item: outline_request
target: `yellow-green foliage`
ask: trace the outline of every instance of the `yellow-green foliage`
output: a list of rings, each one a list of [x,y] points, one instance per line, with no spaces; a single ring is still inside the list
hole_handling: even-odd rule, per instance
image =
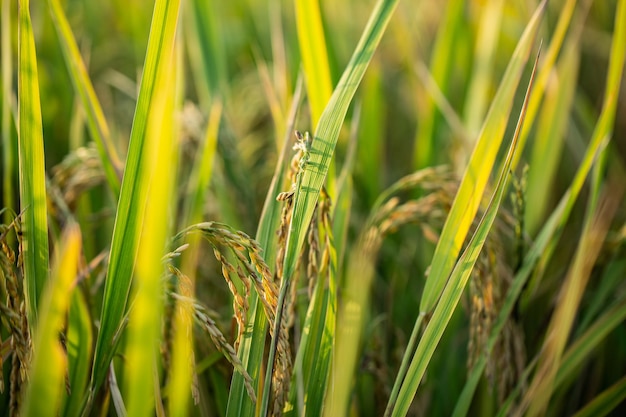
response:
[[[626,55],[626,0],[553,0],[289,1],[143,0],[121,1],[1,0],[2,133],[2,191],[0,235],[0,415],[240,416],[571,415],[623,415],[626,396],[626,312],[624,198],[624,67]]]

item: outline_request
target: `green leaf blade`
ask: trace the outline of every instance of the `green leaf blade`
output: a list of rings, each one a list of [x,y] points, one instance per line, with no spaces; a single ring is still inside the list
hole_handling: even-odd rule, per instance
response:
[[[174,121],[174,115],[176,92],[176,76],[178,69],[175,51],[170,50],[170,57],[165,59],[160,66],[155,84],[157,88],[147,126],[147,148],[148,154],[142,167],[142,177],[150,179],[144,223],[141,233],[141,241],[137,257],[133,303],[129,316],[129,332],[126,350],[125,374],[126,402],[129,416],[150,416],[162,407],[160,397],[157,393],[160,384],[157,359],[161,344],[161,333],[163,310],[164,288],[161,278],[165,269],[162,260],[169,231],[168,219],[172,213],[171,206],[177,169],[176,125]]]
[[[21,0],[18,5],[19,10],[18,31],[18,119],[19,134],[18,140],[20,199],[21,209],[24,213],[22,223],[22,242],[27,312],[31,329],[36,325],[38,307],[48,276],[49,254],[47,208],[45,181],[45,167],[41,109],[36,52],[28,0]]]
[[[420,304],[420,312],[431,312],[445,286],[478,208],[502,140],[515,92],[534,41],[545,5],[545,0],[536,10],[521,38],[504,75],[485,121],[452,207],[437,245]]]
[[[111,138],[109,128],[99,101],[97,97],[65,14],[58,0],[48,0],[50,10],[61,44],[63,55],[69,70],[71,81],[85,111],[87,118],[89,131],[97,146],[108,183],[115,197],[119,197],[120,187],[120,181],[122,165],[117,152]]]
[[[476,262],[494,222],[505,192],[514,156],[518,151],[519,141],[519,135],[523,125],[536,71],[539,55],[537,55],[523,104],[513,138],[504,161],[498,175],[498,179],[493,193],[485,212],[467,246],[451,273],[450,278],[446,283],[439,300],[420,340],[407,371],[406,376],[401,373],[397,376],[396,384],[401,381],[397,398],[392,396],[389,401],[388,410],[392,407],[391,415],[397,417],[406,415],[437,346],[461,298]],[[417,320],[414,333],[421,323],[422,313]],[[411,351],[406,351],[404,361],[411,355]]]
[[[296,194],[295,198],[292,225],[289,232],[285,258],[285,276],[288,280],[293,272],[297,255],[304,241],[307,226],[310,222],[335,149],[340,130],[352,99],[396,6],[398,0],[381,0],[376,4],[369,21],[348,65],[331,97],[330,101],[323,112],[313,138],[310,159],[303,173],[301,192]]]
[[[147,120],[151,110],[158,72],[171,58],[180,0],[160,0],[155,3],[154,12],[144,70],[132,128],[128,155],[118,205],[111,247],[111,251],[105,284],[100,331],[97,338],[91,387],[93,395],[104,380],[117,343],[115,336],[122,325],[131,283],[133,269],[137,254],[139,238],[143,223],[150,178],[141,175],[141,166],[144,162],[146,135]]]
[[[21,415],[37,417],[57,416],[61,404],[64,376],[67,370],[67,361],[64,349],[57,335],[62,332],[67,311],[71,297],[81,251],[81,233],[76,223],[67,226],[56,255],[54,268],[47,286],[41,303],[38,327],[34,336],[34,349],[35,355],[30,372],[30,379]]]

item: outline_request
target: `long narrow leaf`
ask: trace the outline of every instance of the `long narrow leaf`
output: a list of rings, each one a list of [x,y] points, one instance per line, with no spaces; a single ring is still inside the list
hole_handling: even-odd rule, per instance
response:
[[[606,146],[612,135],[617,105],[617,94],[621,81],[626,54],[626,2],[620,0],[617,6],[615,18],[615,28],[611,48],[611,52],[603,103],[601,114],[595,127],[586,152],[572,181],[567,197],[563,198],[567,200],[565,210],[568,213],[575,201],[600,150]],[[538,285],[542,273],[555,248],[558,239],[554,239],[543,252],[539,261],[537,271],[529,282],[527,290],[528,297],[532,295]],[[527,299],[522,299],[524,307]]]
[[[74,291],[70,303],[68,317],[67,339],[66,344],[68,360],[70,393],[66,395],[62,416],[75,417],[80,416],[81,409],[85,400],[84,396],[87,390],[91,368],[91,364],[90,360],[93,352],[93,333],[91,319],[84,295],[79,291]]]
[[[184,226],[201,222],[203,210],[213,171],[213,161],[216,153],[219,129],[223,110],[222,100],[219,96],[220,87],[223,82],[226,61],[217,35],[218,15],[210,2],[193,0],[184,6],[183,20],[185,23],[183,33],[188,52],[200,103],[203,109],[210,108],[206,132],[197,154],[187,191],[187,197],[180,225]],[[187,415],[193,385],[195,369],[193,326],[193,311],[188,304],[177,300],[174,308],[171,365],[169,370],[168,399],[167,405],[169,415]],[[191,299],[195,293],[196,271],[200,258],[200,236],[193,235],[189,237],[190,248],[182,254],[181,267],[189,279],[189,284],[179,284],[178,292]]]
[[[392,416],[404,416],[408,411],[415,394],[432,356],[464,291],[465,287],[495,219],[506,188],[508,178],[510,174],[510,168],[514,155],[517,151],[519,133],[524,122],[525,113],[533,83],[533,79],[537,66],[536,60],[526,94],[524,104],[517,125],[515,133],[502,168],[498,176],[498,182],[485,212],[479,224],[466,249],[455,266],[418,345],[414,356],[398,394],[397,401],[393,406]]]
[[[521,146],[524,147],[540,107],[544,91],[566,35],[570,28],[570,36],[568,42],[575,43],[579,43],[582,32],[583,25],[591,0],[583,0],[582,5],[578,7],[579,17],[575,25],[570,26],[578,0],[567,0],[559,10],[559,19],[557,23],[549,45],[546,49],[541,67],[537,76],[536,88],[533,93],[529,102],[527,118],[528,122],[524,127],[521,133],[520,138]],[[513,162],[513,170],[517,167],[521,155],[517,155]]]
[[[457,404],[454,415],[458,417],[466,415],[470,402],[482,373],[486,364],[487,358],[494,346],[498,336],[523,289],[527,284],[527,280],[538,263],[540,271],[551,257],[564,225],[568,218],[595,159],[600,151],[606,144],[612,129],[612,121],[615,116],[616,101],[617,97],[613,92],[620,82],[626,46],[626,31],[625,27],[626,16],[617,15],[616,20],[620,29],[615,32],[613,43],[613,51],[607,84],[603,109],[586,152],[570,187],[546,223],[526,257],[522,267],[518,272],[510,288],[488,340],[487,346],[471,371],[465,387]],[[528,293],[532,294],[537,282],[530,281]],[[625,14],[626,10],[622,0],[620,12]],[[540,276],[541,271],[534,276]]]
[[[194,370],[193,351],[193,312],[180,301],[176,301],[173,323],[174,333],[172,347],[172,364],[170,368],[169,396],[168,407],[169,415],[186,415],[190,396]],[[192,172],[188,192],[189,197],[183,216],[182,225],[195,224],[202,221],[202,214],[205,201],[205,197],[213,170],[213,159],[216,151],[217,139],[222,111],[222,101],[216,101],[211,108],[206,134]],[[194,294],[196,271],[200,257],[199,236],[192,234],[189,238],[190,248],[182,254],[181,269],[188,276],[190,283],[190,289],[183,285],[179,286],[179,291],[183,291],[183,295],[191,298]]]
[[[436,84],[443,93],[447,92],[448,76],[455,60],[451,57],[454,52],[454,38],[462,22],[464,6],[464,0],[449,0],[446,5],[445,20],[440,24],[431,57],[430,66],[430,71]],[[420,121],[418,125],[415,143],[414,164],[416,169],[421,169],[433,164],[437,114],[434,100],[428,94],[418,116]]]
[[[19,139],[18,144],[19,164],[20,201],[23,214],[22,244],[27,312],[31,329],[36,325],[38,305],[48,276],[49,255],[48,238],[47,206],[45,185],[43,136],[37,64],[35,45],[28,0],[21,0],[18,4],[19,13],[18,28],[18,113]]]
[[[302,67],[306,82],[307,94],[311,109],[311,116],[312,126],[316,126],[331,96],[332,90],[329,62],[321,16],[319,0],[295,0],[296,20]],[[327,190],[331,197],[335,197],[335,167],[334,160],[331,160],[328,171]]]
[[[485,121],[475,148],[437,245],[420,304],[420,312],[431,312],[447,281],[467,233],[477,211],[505,131],[506,124],[516,90],[525,64],[529,56],[546,2],[542,1],[533,15],[524,32],[512,57]]]
[[[543,415],[554,390],[554,381],[561,362],[562,355],[567,341],[580,303],[594,264],[601,248],[624,191],[621,178],[610,182],[597,209],[592,211],[593,215],[588,217],[585,223],[577,250],[560,293],[560,301],[555,308],[539,358],[539,363],[533,380],[527,392],[521,407],[529,406],[528,415],[533,416]]]
[[[114,145],[112,142],[110,132],[100,104],[94,90],[77,45],[66,17],[58,0],[48,0],[51,13],[61,44],[61,48],[70,73],[71,79],[77,94],[86,113],[89,131],[97,146],[108,183],[115,197],[119,197],[121,171],[122,165]]]
[[[329,253],[328,266],[325,270],[320,271],[313,295],[306,315],[298,352],[296,358],[296,364],[290,394],[290,403],[286,407],[285,416],[299,415],[298,410],[298,404],[302,401],[304,416],[321,416],[325,405],[325,397],[333,353],[337,304],[336,264],[337,262],[333,236],[329,235],[328,240],[330,247],[326,249]],[[303,390],[306,394],[300,401],[296,401],[297,385],[294,381],[300,378],[304,381]]]
[[[426,281],[420,304],[420,312],[414,326],[410,341],[416,341],[423,316],[432,310],[447,280],[477,210],[502,139],[513,98],[523,68],[539,26],[539,21],[545,7],[545,1],[539,5],[520,40],[507,69],[491,107],[466,171],[436,247],[428,279]],[[396,385],[404,379],[404,368],[413,349],[412,343],[407,348],[401,369],[396,378]],[[389,403],[393,404],[395,400],[394,396],[398,389],[395,385]]]
[[[3,175],[2,185],[3,189],[3,206],[8,208],[16,212],[18,211],[15,201],[15,165],[16,143],[11,131],[11,123],[12,117],[11,113],[12,69],[12,55],[11,47],[12,35],[11,31],[12,25],[11,0],[2,0],[0,23],[1,61],[0,61],[2,77],[2,104],[0,140],[3,151],[2,153]],[[7,209],[5,213],[5,224],[11,222],[10,213]]]
[[[190,64],[194,77],[194,81],[198,87],[199,100],[203,108],[207,109],[211,100],[215,99],[219,95],[224,83],[227,72],[227,64],[226,57],[220,34],[222,30],[218,13],[219,1],[191,0],[185,6],[185,39],[190,57]]]
[[[567,349],[562,358],[559,369],[554,380],[554,385],[555,389],[560,388],[562,384],[566,384],[569,381],[573,380],[583,363],[605,338],[612,331],[626,320],[626,302],[622,302],[621,304],[607,311],[582,335]]]
[[[61,243],[56,253],[54,270],[46,288],[40,309],[40,322],[35,335],[34,349],[35,355],[30,373],[30,379],[22,413],[25,416],[42,417],[58,415],[62,397],[61,392],[64,387],[63,379],[67,368],[67,357],[58,335],[62,332],[66,315],[70,302],[73,286],[81,251],[81,235],[78,226],[72,223],[68,225],[61,239]]]
[[[332,93],[332,87],[328,56],[321,18],[320,6],[318,0],[295,0],[296,19],[300,49],[300,54],[307,87],[307,95],[311,108],[311,115],[313,126],[316,126]]]
[[[129,149],[114,228],[109,264],[105,285],[100,330],[96,344],[90,396],[92,396],[104,380],[118,341],[114,337],[122,325],[134,267],[147,199],[150,179],[140,175],[143,158],[147,155],[146,130],[148,116],[151,110],[158,71],[172,56],[172,51],[180,0],[158,0],[155,5],[143,75],[132,128]]]
[[[384,31],[398,0],[379,0],[372,13],[369,21],[348,65],[345,70],[333,94],[329,103],[321,117],[311,145],[310,158],[304,170],[302,177],[302,185],[295,197],[293,218],[287,240],[284,276],[288,281],[294,270],[297,256],[303,244],[307,228],[309,224],[337,142],[338,136],[350,103]]]
[[[304,168],[299,186],[294,197],[294,207],[286,244],[283,278],[274,328],[280,328],[283,304],[297,260],[323,184],[327,174],[342,125],[351,101],[397,4],[397,0],[378,0],[354,53],[321,117],[311,145],[310,159]],[[273,338],[265,380],[269,381],[273,368],[273,358],[275,353],[277,338]],[[263,399],[265,403],[269,393],[269,386],[267,382]],[[265,416],[266,409],[260,412]]]
[[[541,255],[548,246],[559,229],[560,223],[566,219],[570,212],[567,208],[568,197],[572,194],[568,193],[563,199],[538,236],[534,244],[530,249],[520,269],[513,280],[499,314],[493,326],[485,347],[469,373],[468,379],[455,407],[453,417],[459,417],[466,416],[471,404],[472,399],[478,383],[487,363],[488,358],[491,353],[502,330],[515,306],[516,302]]]
[[[531,157],[527,188],[528,200],[535,202],[528,205],[526,213],[526,224],[531,233],[535,231],[549,201],[548,196],[559,161],[564,142],[564,135],[573,99],[578,70],[579,52],[578,45],[572,42],[565,50],[554,74],[553,83],[547,87],[541,114],[538,122],[537,131]]]
[[[464,106],[465,126],[472,138],[480,128],[485,116],[485,112],[488,107],[488,100],[495,56],[505,2],[501,0],[488,0],[482,8],[475,47],[472,73]]]
[[[155,368],[160,347],[161,319],[163,306],[164,290],[161,278],[163,271],[162,259],[168,234],[169,219],[172,211],[171,204],[177,169],[177,157],[175,135],[174,111],[176,103],[176,87],[177,61],[173,50],[168,49],[169,54],[161,63],[155,83],[157,87],[148,121],[145,162],[142,166],[142,176],[149,179],[149,189],[145,216],[137,259],[135,293],[129,319],[129,333],[126,354],[126,370],[125,375],[126,402],[129,416],[149,416],[161,407],[154,388],[160,385],[158,373]]]
[[[374,59],[370,65],[369,69],[364,78],[362,88],[360,105],[358,109],[358,133],[355,133],[355,142],[356,154],[354,159],[359,162],[354,167],[354,175],[362,179],[364,189],[362,199],[370,208],[384,184],[380,175],[384,165],[381,156],[385,154],[385,129],[386,115],[385,110],[387,103],[383,88],[384,82],[382,70],[382,66],[378,60]],[[352,123],[357,122],[354,116]],[[344,173],[346,168],[341,168]]]

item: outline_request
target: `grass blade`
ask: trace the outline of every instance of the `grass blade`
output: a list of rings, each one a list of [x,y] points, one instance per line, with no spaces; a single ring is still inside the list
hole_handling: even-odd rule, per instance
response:
[[[172,49],[168,47],[169,56],[165,55],[155,80],[156,92],[148,119],[146,137],[147,153],[145,163],[141,166],[143,178],[151,178],[136,267],[135,290],[128,326],[129,333],[126,351],[126,368],[124,373],[127,411],[129,416],[150,416],[161,407],[159,398],[155,392],[155,387],[159,388],[159,376],[155,368],[160,347],[160,337],[162,321],[164,289],[161,277],[163,273],[163,265],[162,258],[165,251],[172,209],[171,205],[177,169],[177,144],[175,133],[174,112],[176,97],[177,56]]]
[[[569,212],[567,205],[568,199],[564,198],[544,227],[526,256],[521,268],[517,273],[509,290],[495,322],[483,353],[471,369],[465,386],[457,401],[453,415],[455,417],[462,417],[467,415],[478,383],[487,363],[487,359],[493,350],[497,340],[517,301],[526,283],[541,255],[553,239],[559,229],[559,225],[567,219]]]
[[[577,172],[571,184],[570,189],[562,202],[567,206],[563,208],[566,212],[570,211],[600,150],[606,146],[612,134],[617,106],[617,94],[621,81],[626,54],[626,5],[624,1],[620,0],[616,8],[615,29],[612,41],[610,59],[601,114],[595,127],[586,152],[580,164]],[[524,308],[528,299],[534,292],[539,283],[539,280],[547,262],[554,250],[558,239],[554,239],[543,252],[536,271],[529,283],[526,292],[526,298],[522,300]]]
[[[311,108],[312,125],[316,126],[327,104],[332,92],[332,85],[325,38],[323,29],[319,2],[314,0],[297,0],[295,3],[296,21],[302,66],[307,88],[307,95]]]
[[[308,225],[312,217],[319,194],[328,170],[328,166],[332,158],[339,133],[350,103],[395,7],[397,0],[380,0],[373,11],[363,35],[330,100],[321,117],[311,145],[310,159],[302,175],[302,187],[295,197],[293,218],[287,240],[284,277],[288,280],[294,272],[296,258],[302,247]]]
[[[485,121],[451,210],[437,245],[431,266],[429,277],[426,281],[420,305],[420,312],[428,312],[432,310],[447,281],[463,242],[480,204],[483,193],[501,143],[517,86],[535,38],[546,2],[542,1],[527,26],[512,57]]]
[[[554,176],[556,172],[564,142],[565,130],[573,101],[578,70],[579,52],[577,45],[572,43],[564,52],[555,72],[553,82],[547,87],[541,114],[539,119],[533,148],[529,166],[527,200],[536,202],[527,206],[525,222],[531,234],[536,230],[547,205],[550,200],[544,197],[549,195]]]
[[[97,146],[108,183],[115,197],[119,196],[122,165],[110,135],[110,131],[100,104],[96,95],[72,32],[59,0],[48,0],[50,11],[61,44],[61,48],[75,90],[85,111],[89,131]]]
[[[525,113],[533,83],[533,79],[537,66],[538,54],[529,83],[521,113],[518,119],[516,130],[500,173],[492,197],[480,222],[466,249],[455,266],[437,304],[422,336],[403,382],[400,387],[397,399],[390,398],[389,404],[392,408],[391,416],[402,416],[406,415],[435,349],[438,344],[463,293],[472,271],[496,216],[505,191],[512,161],[517,150],[519,134],[524,122]],[[417,322],[421,321],[422,314]]]
[[[332,90],[329,62],[321,16],[319,0],[296,0],[295,7],[296,24],[300,49],[300,54],[302,62],[302,68],[306,83],[307,95],[311,110],[311,120],[312,126],[317,126],[320,118],[331,96]],[[327,190],[331,197],[335,198],[335,165],[333,159],[329,166],[327,180]]]
[[[329,402],[324,400],[329,388],[328,383],[331,369],[331,365],[334,349],[334,343],[336,327],[337,301],[337,290],[336,269],[337,259],[332,236],[330,236],[330,245],[328,249],[330,254],[328,280],[319,280],[318,286],[323,288],[321,304],[313,304],[313,315],[319,318],[318,330],[311,333],[315,338],[312,343],[306,345],[310,369],[308,377],[307,402],[306,415],[315,416],[321,416],[324,408]],[[326,233],[331,233],[330,228]]]
[[[493,77],[493,68],[502,19],[504,4],[503,0],[489,0],[482,9],[475,46],[472,74],[469,84],[466,102],[464,106],[464,115],[465,127],[472,139],[476,136],[483,120],[488,106],[488,93],[490,89],[490,82]]]
[[[622,72],[617,70],[623,66],[624,58],[623,47],[626,47],[625,31],[622,24],[619,34],[623,37],[614,39],[614,54],[609,71],[610,77],[606,89],[605,100],[603,109],[586,152],[570,187],[544,226],[527,255],[510,288],[499,315],[494,325],[485,350],[471,371],[454,413],[456,417],[466,415],[477,384],[486,364],[487,358],[494,346],[498,336],[528,280],[536,265],[539,264],[538,271],[528,283],[528,293],[532,294],[538,282],[536,277],[540,277],[544,266],[550,259],[564,226],[570,214],[594,161],[601,149],[604,149],[611,132],[612,121],[615,116],[616,96],[612,93],[618,84]],[[626,7],[621,8],[623,14]]]
[[[567,0],[559,10],[559,18],[554,32],[551,37],[551,41],[544,55],[544,59],[537,75],[536,87],[533,94],[530,98],[527,117],[528,123],[525,124],[520,137],[521,146],[524,147],[528,136],[540,107],[544,91],[548,82],[550,74],[553,68],[558,56],[572,19],[578,0]],[[584,0],[582,4],[579,8],[579,17],[575,24],[571,27],[568,43],[576,44],[580,41],[580,37],[582,33],[583,25],[591,0]],[[513,170],[517,167],[521,155],[517,155],[513,162]]]
[[[561,289],[560,300],[553,314],[539,358],[539,363],[533,380],[520,406],[521,410],[528,406],[528,416],[543,415],[554,390],[554,382],[562,357],[563,351],[571,330],[575,316],[592,269],[603,243],[611,221],[620,202],[625,187],[616,184],[618,180],[610,183],[597,210],[592,210],[593,215],[585,223],[578,248],[565,280]]]
[[[436,247],[428,279],[426,281],[420,304],[420,311],[410,340],[415,342],[424,315],[432,310],[447,282],[457,256],[477,210],[503,136],[508,116],[522,71],[534,40],[545,5],[545,1],[539,5],[520,40],[507,69],[483,126],[477,143]],[[404,378],[404,365],[413,350],[412,346],[408,346],[402,368],[397,376],[387,410],[395,401],[394,395],[398,390],[399,385]]]
[[[91,325],[91,317],[84,296],[78,291],[74,291],[70,303],[68,317],[68,325],[66,346],[67,350],[69,374],[69,382],[71,387],[71,391],[65,398],[65,404],[61,415],[71,417],[76,417],[80,416],[85,394],[89,379],[93,342],[93,331]]]
[[[186,23],[184,27],[185,39],[190,57],[190,63],[194,81],[199,91],[198,94],[200,102],[203,108],[207,109],[211,100],[215,99],[224,88],[227,72],[227,63],[222,39],[219,35],[222,31],[218,2],[202,0],[192,0],[185,5],[184,19]]]
[[[576,335],[580,335],[588,329],[592,323],[611,302],[622,281],[626,273],[626,260],[618,255],[607,267],[600,278],[600,283],[593,297],[582,314],[580,321],[577,325],[576,331]]]
[[[186,415],[191,391],[190,388],[194,372],[193,365],[193,311],[177,299],[173,321],[174,334],[172,338],[172,364],[169,371],[169,396],[168,407],[169,415]],[[209,187],[210,180],[213,170],[213,160],[216,150],[220,121],[222,114],[222,101],[217,101],[212,105],[205,137],[200,151],[197,156],[189,185],[187,205],[183,216],[182,225],[198,223],[202,221],[202,214],[205,201],[205,195]],[[200,250],[199,246],[200,236],[190,234],[189,239],[190,247],[182,254],[181,265],[181,270],[186,272],[189,281],[190,289],[180,284],[179,289],[183,295],[192,299],[194,293],[196,273],[200,257]]]
[[[554,389],[560,388],[564,384],[566,384],[574,379],[575,373],[589,356],[606,337],[609,333],[626,320],[626,302],[622,303],[609,310],[600,318],[582,335],[570,346],[564,354],[554,381]]]
[[[11,112],[12,104],[11,96],[12,86],[12,65],[11,44],[12,36],[11,31],[12,25],[11,0],[2,0],[2,8],[0,30],[1,44],[2,91],[1,136],[1,142],[3,150],[3,156],[2,160],[3,170],[3,181],[2,185],[3,189],[3,207],[9,208],[15,212],[18,211],[14,197],[15,189],[15,170],[16,142],[11,130],[11,124],[12,116]],[[12,220],[9,211],[6,211],[4,220],[8,225]]]
[[[321,416],[326,405],[325,398],[328,388],[328,382],[334,345],[337,305],[337,292],[336,271],[337,259],[330,222],[329,208],[327,204],[321,211],[323,233],[320,233],[320,240],[324,239],[325,252],[322,256],[322,265],[317,277],[317,283],[307,311],[295,363],[296,368],[292,377],[291,390],[289,394],[290,403],[285,408],[285,416],[299,415],[298,404],[301,402],[296,400],[297,385],[296,381],[302,378],[303,392],[307,394],[301,400],[303,407],[303,415],[314,416]]]
[[[114,338],[122,324],[131,283],[133,268],[135,262],[150,182],[150,178],[141,175],[141,167],[148,154],[147,150],[146,130],[148,117],[151,111],[156,86],[157,74],[165,68],[168,60],[172,59],[173,44],[179,8],[179,0],[158,0],[155,5],[144,70],[132,128],[128,155],[120,195],[112,240],[109,264],[105,285],[100,330],[96,344],[90,396],[92,396],[104,380],[118,341]]]
[[[532,294],[538,283],[537,277],[541,276],[541,272],[553,253],[556,243],[593,164],[600,150],[604,148],[611,133],[612,125],[615,115],[617,96],[613,93],[619,84],[623,67],[626,45],[626,30],[624,22],[626,18],[626,9],[623,0],[619,5],[616,16],[617,28],[615,32],[608,79],[602,112],[594,130],[590,143],[569,189],[545,225],[527,256],[522,267],[516,276],[507,296],[491,334],[485,351],[472,370],[455,411],[455,416],[461,416],[465,415],[479,379],[484,369],[487,357],[490,353],[501,330],[504,325],[536,264],[539,263],[538,271],[528,285],[528,293]]]
[[[299,77],[294,94],[283,146],[266,198],[257,231],[256,238],[264,252],[264,257],[273,272],[276,255],[276,230],[280,223],[281,207],[276,198],[284,181],[285,166],[287,162],[287,154],[291,149],[291,139],[297,112],[302,98],[303,78]],[[250,293],[250,313],[244,334],[239,347],[238,354],[246,370],[257,386],[259,386],[260,376],[260,365],[263,361],[263,357],[268,323],[256,290]],[[244,378],[239,372],[235,372],[232,379],[228,400],[226,415],[230,417],[246,416],[255,415],[255,404],[246,393]]]
[[[183,33],[193,77],[201,107],[209,111],[209,118],[205,136],[195,160],[188,187],[180,227],[201,222],[205,202],[213,172],[213,163],[216,152],[223,111],[223,106],[220,91],[223,86],[226,69],[226,62],[219,37],[219,14],[210,2],[194,0],[183,6]],[[168,397],[168,415],[187,415],[196,371],[195,366],[193,327],[193,310],[189,304],[176,300],[174,308],[172,346],[172,358],[167,389]],[[179,284],[178,292],[192,299],[195,293],[196,273],[200,258],[200,236],[189,235],[190,248],[181,255],[181,268],[189,279],[188,284]]]
[[[387,104],[387,98],[384,96],[382,66],[375,58],[370,65],[369,69],[364,78],[358,110],[358,122],[355,128],[354,141],[356,150],[354,172],[350,171],[349,175],[353,175],[362,179],[364,189],[363,196],[367,207],[371,207],[384,184],[379,174],[384,166],[381,156],[385,154],[384,127],[387,120],[384,110]],[[352,123],[356,123],[356,117],[353,117]],[[341,200],[343,196],[338,196],[337,200]],[[344,173],[346,168],[341,168]],[[356,108],[354,114],[357,114]]]
[[[274,328],[279,330],[285,296],[310,222],[335,149],[341,127],[351,101],[388,23],[398,0],[379,0],[376,5],[368,23],[348,65],[345,70],[330,100],[321,117],[311,145],[310,158],[302,173],[301,182],[294,197],[294,206],[286,246],[283,278]],[[271,381],[277,338],[273,338],[267,369],[266,381]],[[270,384],[266,382],[263,401],[266,402],[269,395]],[[261,415],[266,415],[267,409],[262,406]]]
[[[56,416],[61,405],[62,391],[64,387],[64,376],[67,369],[67,359],[65,351],[59,340],[59,335],[63,329],[66,313],[69,306],[81,250],[81,235],[78,226],[72,223],[68,225],[61,239],[61,243],[56,253],[55,266],[47,285],[40,307],[40,319],[34,339],[34,357],[30,374],[31,379],[28,386],[23,409],[21,415],[37,417]]]
[[[18,28],[18,113],[19,139],[18,143],[19,165],[20,200],[23,217],[23,234],[22,238],[23,258],[27,312],[31,329],[36,326],[38,305],[48,276],[49,255],[47,209],[45,183],[45,168],[41,111],[36,52],[28,0],[21,0],[18,4],[19,13]]]
[[[465,2],[461,0],[449,0],[446,5],[445,20],[440,24],[430,62],[430,71],[435,82],[442,92],[447,92],[448,76],[454,61],[453,57],[455,36],[461,26]],[[417,117],[421,122],[418,126],[415,142],[414,165],[416,169],[424,168],[433,164],[435,139],[437,115],[436,104],[431,95],[426,95],[422,111]]]

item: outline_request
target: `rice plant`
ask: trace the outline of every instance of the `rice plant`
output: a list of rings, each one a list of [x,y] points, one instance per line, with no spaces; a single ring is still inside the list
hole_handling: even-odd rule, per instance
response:
[[[557,0],[502,1],[276,1],[146,0],[109,2],[1,0],[2,123],[2,195],[0,229],[0,415],[5,416],[356,416],[454,415],[577,416],[623,415],[626,411],[626,321],[624,180],[626,1]]]

